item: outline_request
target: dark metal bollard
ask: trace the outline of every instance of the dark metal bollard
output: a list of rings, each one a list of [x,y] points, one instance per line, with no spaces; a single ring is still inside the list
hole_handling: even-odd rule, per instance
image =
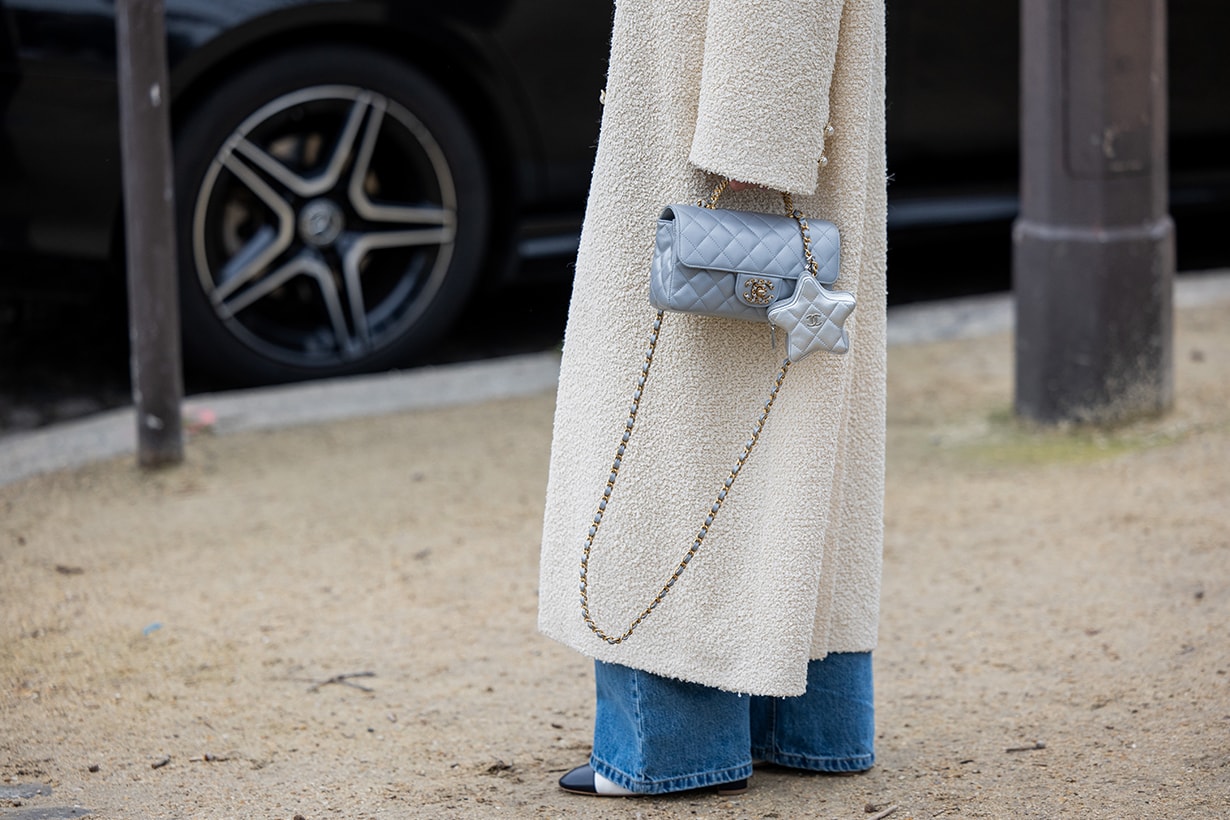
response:
[[[117,47],[130,323],[131,371],[137,420],[138,463],[145,468],[181,463],[184,457],[181,412],[183,390],[178,299],[173,186],[169,129],[169,93],[163,0],[119,0],[117,7]]]
[[[1167,211],[1165,0],[1022,0],[1022,211],[1014,229],[1014,288],[1017,306],[1015,407],[1020,416],[1040,422],[1112,422],[1165,411],[1173,401],[1172,298],[1174,263],[1174,228]]]

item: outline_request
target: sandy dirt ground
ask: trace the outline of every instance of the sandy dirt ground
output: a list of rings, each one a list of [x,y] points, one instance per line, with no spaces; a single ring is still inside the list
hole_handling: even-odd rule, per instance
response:
[[[746,795],[599,800],[563,794],[553,781],[588,755],[593,702],[589,662],[535,635],[536,560],[552,410],[551,396],[275,432],[192,439],[186,467],[148,476],[125,459],[0,487],[0,818],[396,818],[400,817],[825,818],[904,818],[1230,818],[1230,306],[1182,311],[1175,345],[1177,405],[1168,416],[1107,431],[1026,429],[1011,419],[1011,339],[1007,336],[893,349],[891,356],[889,486],[882,640],[877,654],[878,766],[861,777],[829,777],[759,768]]]

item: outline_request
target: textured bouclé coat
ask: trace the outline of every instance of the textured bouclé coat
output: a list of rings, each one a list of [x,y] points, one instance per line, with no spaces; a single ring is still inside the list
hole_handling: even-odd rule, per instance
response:
[[[578,259],[559,384],[542,547],[539,626],[545,634],[585,654],[659,674],[737,692],[789,697],[804,691],[807,661],[836,651],[870,651],[876,643],[882,542],[885,423],[885,197],[883,0],[618,0],[601,133]],[[804,213],[835,222],[843,237],[839,287],[857,295],[848,355],[817,353],[792,366],[763,434],[698,555],[660,606],[620,645],[606,645],[591,632],[580,615],[579,568],[585,538],[607,480],[655,315],[646,298],[656,216],[667,203],[693,202],[711,189],[716,173],[765,187],[726,194],[722,207],[780,212],[779,190],[790,191]],[[649,604],[687,550],[760,413],[785,351],[780,339],[773,349],[767,324],[668,313],[626,457],[589,562],[589,592],[592,615],[602,628],[616,636]]]

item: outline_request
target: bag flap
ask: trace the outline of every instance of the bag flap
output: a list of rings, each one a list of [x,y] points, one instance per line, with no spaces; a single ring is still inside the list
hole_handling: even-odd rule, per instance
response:
[[[674,222],[675,250],[680,264],[699,269],[766,275],[795,280],[806,271],[806,264],[798,221],[789,216],[679,204],[667,206],[660,219]],[[821,220],[808,219],[813,251],[819,267],[819,282],[832,283],[837,279],[839,262],[839,241],[836,226]]]

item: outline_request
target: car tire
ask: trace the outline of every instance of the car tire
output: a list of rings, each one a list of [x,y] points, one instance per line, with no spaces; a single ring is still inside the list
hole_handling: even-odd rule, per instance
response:
[[[376,371],[404,364],[423,352],[463,308],[478,278],[488,235],[489,190],[482,154],[465,119],[440,88],[419,71],[387,55],[350,47],[297,48],[247,68],[214,89],[175,122],[175,159],[184,354],[190,366],[237,384],[262,384]]]

